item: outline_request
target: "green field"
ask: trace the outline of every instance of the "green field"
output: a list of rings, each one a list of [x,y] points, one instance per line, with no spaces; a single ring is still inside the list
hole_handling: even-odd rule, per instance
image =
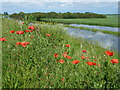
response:
[[[106,26],[114,27],[118,27],[118,16],[116,15],[107,15],[107,18],[93,18],[79,19],[46,19],[44,18],[40,20],[45,21],[47,21],[60,23],[71,24],[84,24],[93,25]]]
[[[36,24],[40,24],[35,26],[35,30],[33,32],[29,32],[19,35],[15,33],[10,33],[11,30],[19,31],[20,30],[24,31],[28,29],[26,24],[18,24],[18,22],[5,19],[2,19],[2,37],[6,38],[6,41],[1,41],[0,42],[2,42],[2,87],[5,88],[120,88],[120,63],[117,63],[113,64],[109,61],[112,59],[117,59],[119,58],[117,52],[116,53],[115,51],[113,56],[109,56],[105,54],[106,49],[104,49],[96,45],[96,46],[91,44],[87,41],[80,38],[71,37],[70,35],[66,34],[66,31],[65,31],[63,26],[57,25],[57,24],[53,26],[51,23],[38,23]],[[16,46],[16,45],[17,42],[31,42],[25,47],[20,46],[22,45]],[[72,57],[71,59],[69,58],[63,57],[64,52],[68,52],[66,56]],[[77,64],[72,64],[73,60],[78,60],[81,61]],[[88,65],[87,62],[93,62],[97,64],[95,65]],[[54,57],[54,56],[57,52],[58,56],[59,57]],[[61,58],[63,61],[64,59],[64,63],[60,63]],[[66,47],[66,43],[70,45],[70,47]],[[46,34],[50,34],[50,37],[46,36]],[[82,50],[86,50],[88,52],[82,52]],[[87,57],[83,59],[82,59],[81,56]],[[32,38],[29,37],[34,37]]]

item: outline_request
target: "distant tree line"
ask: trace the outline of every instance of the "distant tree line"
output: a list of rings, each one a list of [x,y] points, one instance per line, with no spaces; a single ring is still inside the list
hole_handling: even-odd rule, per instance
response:
[[[10,17],[18,19],[24,19],[25,16],[32,17],[33,21],[34,20],[40,21],[41,18],[55,18],[68,19],[83,18],[106,18],[106,15],[93,13],[88,12],[84,13],[73,13],[69,12],[63,13],[58,12],[60,13],[52,12],[44,13],[40,12],[30,13],[19,12],[21,13],[16,14],[18,13],[14,13],[10,15]]]

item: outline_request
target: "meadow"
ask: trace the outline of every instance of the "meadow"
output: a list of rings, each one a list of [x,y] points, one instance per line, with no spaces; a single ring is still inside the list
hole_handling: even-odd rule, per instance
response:
[[[0,37],[5,39],[0,39],[2,43],[2,87],[5,88],[120,88],[120,64],[118,60],[119,59],[118,54],[117,52],[107,50],[96,45],[93,45],[87,42],[90,42],[83,39],[74,37],[73,37],[67,34],[63,26],[57,25],[57,24],[53,26],[53,24],[51,23],[40,22],[31,27],[29,26],[29,22],[25,21],[23,22],[25,23],[19,23],[16,21],[14,21],[3,18],[2,21],[2,37]]]
[[[60,23],[69,24],[84,24],[93,25],[104,26],[115,27],[119,27],[118,24],[118,15],[107,15],[107,18],[88,18],[74,19],[56,19],[52,18],[54,19],[50,19],[44,18],[40,20],[45,21]]]

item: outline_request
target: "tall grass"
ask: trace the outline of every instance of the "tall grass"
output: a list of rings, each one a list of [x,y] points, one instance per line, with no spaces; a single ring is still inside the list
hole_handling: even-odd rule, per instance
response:
[[[3,34],[2,36],[7,39],[7,41],[3,41],[2,44],[2,87],[5,88],[120,88],[120,78],[119,74],[120,70],[119,63],[113,64],[109,61],[114,58],[118,60],[118,55],[115,51],[113,56],[107,56],[104,52],[107,50],[98,46],[92,45],[82,39],[73,37],[69,36],[71,35],[66,34],[64,28],[58,25],[51,26],[49,23],[42,23],[38,25],[36,25],[36,27],[35,31],[18,35],[15,33],[9,33],[9,31],[14,30],[16,31],[21,30],[25,30],[28,28],[21,29],[22,25],[19,25],[17,22],[5,19],[3,19],[3,26],[2,31],[3,29]],[[24,42],[22,41],[30,42],[30,44],[25,47],[20,46],[16,46],[16,42]],[[67,59],[62,56],[64,52],[68,52],[68,55],[72,57],[71,59]],[[97,63],[97,65],[92,65],[94,66],[87,65],[88,60],[89,61]],[[74,60],[78,60],[81,62],[77,64],[72,64],[73,59]],[[66,60],[63,64],[58,61],[61,59]],[[82,54],[83,55],[90,58],[81,59]],[[54,57],[54,53],[58,53],[58,57]],[[66,43],[70,45],[70,47],[65,47]],[[87,50],[87,52],[83,54],[82,50]],[[48,37],[47,38],[46,34],[50,34],[52,36]],[[34,35],[34,38],[29,38]],[[98,60],[96,61],[93,60]]]
[[[82,24],[93,25],[104,26],[115,27],[119,27],[118,22],[118,16],[116,15],[112,17],[108,15],[107,18],[93,18],[95,19],[91,18],[79,19],[50,19],[44,18],[40,20],[44,21],[48,22],[46,21],[58,23],[73,24]]]

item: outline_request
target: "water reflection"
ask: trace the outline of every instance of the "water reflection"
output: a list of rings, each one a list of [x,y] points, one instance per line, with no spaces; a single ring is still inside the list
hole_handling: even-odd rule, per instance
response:
[[[91,28],[104,30],[109,31],[111,31],[118,32],[120,28],[114,27],[101,26],[88,25],[78,24],[71,24],[69,25],[74,26],[81,27],[79,26],[84,27]]]
[[[118,51],[118,38],[120,41],[120,37],[108,34],[106,34],[99,32],[95,32],[84,30],[77,29],[73,28],[66,28],[68,33],[71,35],[74,35],[75,36],[84,38],[88,40],[91,40],[94,45],[96,41],[100,47],[101,46],[104,48],[108,48],[106,49]],[[120,47],[119,50],[120,52]]]

